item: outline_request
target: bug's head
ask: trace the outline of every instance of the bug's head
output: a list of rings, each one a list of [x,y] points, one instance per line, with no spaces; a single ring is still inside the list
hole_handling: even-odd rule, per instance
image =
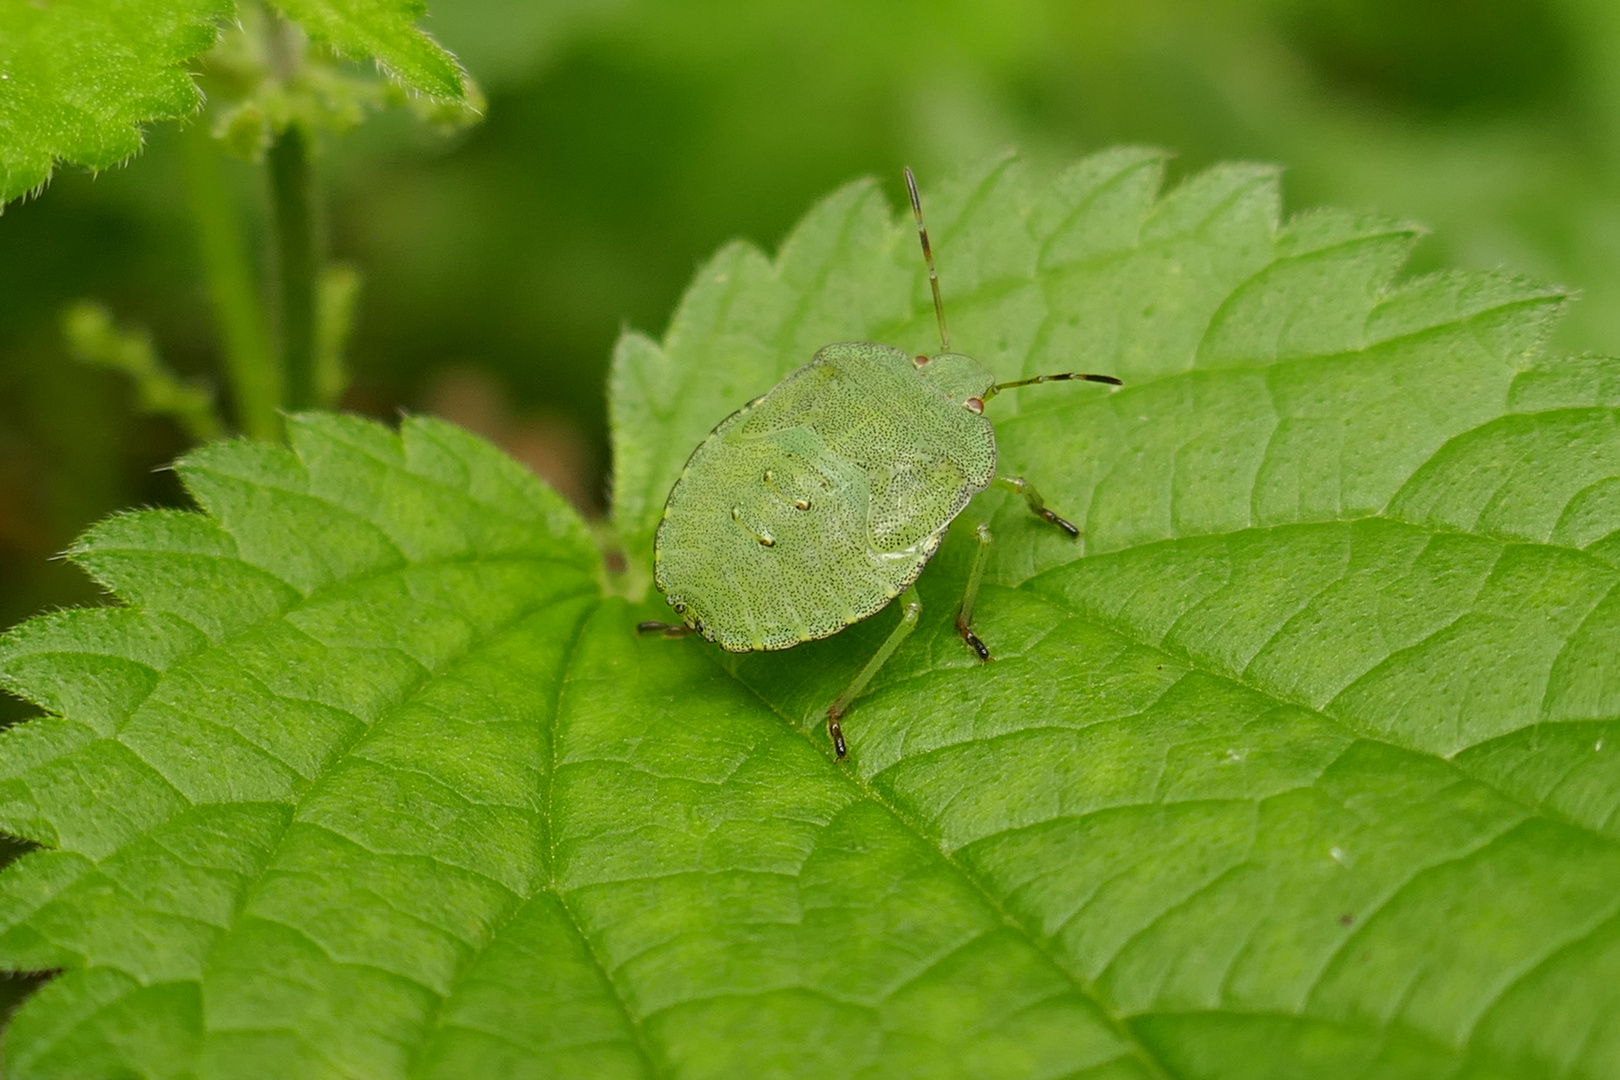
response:
[[[947,352],[931,357],[917,356],[913,362],[922,378],[952,401],[976,412],[982,412],[984,400],[994,384],[994,377],[974,359],[963,354]]]

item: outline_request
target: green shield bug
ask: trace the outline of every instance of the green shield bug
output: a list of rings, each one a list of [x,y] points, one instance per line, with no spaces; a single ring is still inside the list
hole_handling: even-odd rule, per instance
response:
[[[938,548],[951,522],[978,492],[996,484],[1022,496],[1037,516],[1077,538],[1080,530],[1048,508],[1028,480],[996,476],[997,444],[984,404],[1005,389],[1048,381],[1077,380],[1120,385],[1113,376],[1062,372],[999,384],[975,359],[951,351],[943,305],[914,175],[908,167],[904,175],[929,278],[942,343],[939,355],[913,357],[888,345],[858,342],[830,344],[764,395],[724,419],[694,451],[669,495],[655,539],[655,581],[682,623],[641,622],[639,632],[680,636],[694,631],[731,652],[778,650],[832,635],[904,596],[902,621],[827,711],[829,734],[839,760],[847,753],[840,722],[850,705],[917,624],[921,606],[911,587]],[[971,628],[974,608],[992,537],[980,524],[977,550],[955,624],[964,641],[984,662],[992,656]]]

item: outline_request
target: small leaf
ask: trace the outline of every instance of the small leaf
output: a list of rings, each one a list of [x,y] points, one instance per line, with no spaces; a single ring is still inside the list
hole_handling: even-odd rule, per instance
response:
[[[507,458],[446,424],[409,418],[398,435],[347,417],[295,417],[288,448],[236,441],[201,449],[179,468],[202,513],[136,512],[103,522],[71,552],[124,606],[44,615],[0,639],[0,680],[49,714],[0,733],[0,828],[43,845],[0,873],[0,963],[61,972],[16,1013],[3,1042],[7,1076],[1180,1077],[1620,1077],[1620,668],[1620,362],[1542,354],[1566,294],[1495,273],[1397,278],[1416,230],[1378,217],[1319,211],[1280,221],[1274,170],[1221,166],[1161,195],[1161,155],[1121,148],[1038,185],[1007,159],[924,190],[954,341],[1004,378],[1075,369],[1119,373],[1123,389],[1060,383],[1008,392],[991,402],[1004,470],[1026,475],[1088,534],[1070,541],[998,491],[975,501],[918,584],[924,620],[844,720],[851,758],[833,762],[821,714],[894,624],[889,610],[832,638],[779,653],[723,656],[701,641],[634,636],[662,606],[610,597],[583,522]],[[663,342],[627,336],[613,371],[618,529],[643,576],[664,491],[708,428],[831,340],[873,338],[918,351],[937,346],[910,223],[862,183],[817,206],[775,260],[733,244],[701,271]],[[980,520],[997,536],[975,625],[998,659],[979,665],[952,626]]]
[[[324,43],[349,59],[373,59],[393,78],[409,88],[433,98],[460,102],[466,95],[466,76],[453,56],[414,24],[428,11],[422,0],[276,0],[276,6],[289,18],[299,23],[312,39]]]
[[[141,411],[172,417],[194,441],[204,442],[219,438],[225,430],[215,409],[212,394],[205,388],[180,381],[158,358],[149,336],[143,331],[120,331],[112,322],[110,314],[100,305],[81,301],[63,313],[63,330],[71,352],[81,363],[116,370],[129,377],[135,388],[137,404]]]

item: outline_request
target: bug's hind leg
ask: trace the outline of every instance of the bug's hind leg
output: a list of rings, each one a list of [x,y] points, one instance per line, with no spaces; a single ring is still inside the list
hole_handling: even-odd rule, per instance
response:
[[[636,631],[639,637],[656,633],[666,638],[676,639],[681,638],[692,632],[692,628],[683,624],[674,624],[655,621],[645,621],[637,624]]]
[[[828,731],[838,760],[845,759],[847,749],[841,727],[841,720],[857,697],[915,627],[920,616],[921,605],[912,588],[904,592],[901,620],[878,650],[861,670],[853,681],[827,710]]]
[[[1020,477],[997,477],[994,481],[994,485],[1012,491],[1025,499],[1033,513],[1044,520],[1062,529],[1072,537],[1079,537],[1081,533],[1077,526],[1058,515],[1047,507],[1043,499],[1031,483]]]
[[[973,631],[971,625],[977,596],[988,559],[993,538],[987,526],[981,523],[975,531],[979,543],[970,572],[968,581],[956,620],[956,628],[966,644],[976,653],[983,663],[992,659],[989,650]]]

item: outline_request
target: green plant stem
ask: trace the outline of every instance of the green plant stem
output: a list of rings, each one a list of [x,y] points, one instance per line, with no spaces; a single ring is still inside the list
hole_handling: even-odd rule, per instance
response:
[[[319,259],[317,245],[313,166],[309,134],[295,122],[278,135],[267,152],[279,291],[280,340],[286,406],[295,410],[317,406],[319,398],[315,360],[318,326]]]
[[[188,193],[209,291],[218,324],[237,424],[249,436],[272,441],[281,435],[282,372],[271,345],[268,324],[247,249],[221,172],[218,146],[201,124],[186,133],[184,153]]]

